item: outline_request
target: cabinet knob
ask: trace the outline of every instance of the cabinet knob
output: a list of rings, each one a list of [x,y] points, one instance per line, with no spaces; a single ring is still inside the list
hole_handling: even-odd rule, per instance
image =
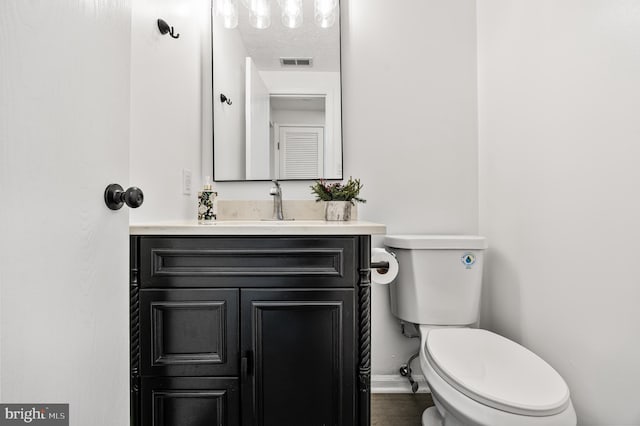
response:
[[[125,204],[132,208],[138,208],[143,204],[144,196],[142,190],[136,187],[129,187],[126,191],[118,184],[111,184],[106,187],[104,194],[105,203],[110,210],[118,210]]]

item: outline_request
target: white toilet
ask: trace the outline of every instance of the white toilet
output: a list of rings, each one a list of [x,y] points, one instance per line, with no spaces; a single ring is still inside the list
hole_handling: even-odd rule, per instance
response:
[[[480,302],[484,251],[487,247],[486,240],[478,236],[399,235],[385,237],[385,246],[398,257],[399,274],[390,287],[392,313],[401,320],[419,325],[421,335],[420,364],[431,390],[435,405],[424,412],[421,423],[425,426],[549,426],[577,425],[576,415],[570,399],[569,390],[563,379],[549,364],[527,349],[503,337],[485,330],[473,328],[478,320]]]

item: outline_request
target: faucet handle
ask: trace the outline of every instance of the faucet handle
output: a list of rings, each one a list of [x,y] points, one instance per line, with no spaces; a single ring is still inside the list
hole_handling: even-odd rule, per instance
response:
[[[278,181],[274,179],[275,180],[272,180],[275,186],[270,189],[270,195],[276,195],[281,193],[281,189],[280,185]]]

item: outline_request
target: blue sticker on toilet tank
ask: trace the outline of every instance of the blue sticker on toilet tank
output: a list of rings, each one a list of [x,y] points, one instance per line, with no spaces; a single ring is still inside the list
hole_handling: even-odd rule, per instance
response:
[[[474,254],[470,252],[465,252],[461,257],[461,261],[466,268],[469,269],[475,264],[476,260],[476,258]]]

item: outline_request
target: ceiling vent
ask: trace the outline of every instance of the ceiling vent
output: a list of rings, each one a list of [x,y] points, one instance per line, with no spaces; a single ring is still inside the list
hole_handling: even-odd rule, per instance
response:
[[[285,57],[281,57],[280,60],[281,66],[286,67],[292,66],[301,67],[313,67],[313,58],[299,58]]]

